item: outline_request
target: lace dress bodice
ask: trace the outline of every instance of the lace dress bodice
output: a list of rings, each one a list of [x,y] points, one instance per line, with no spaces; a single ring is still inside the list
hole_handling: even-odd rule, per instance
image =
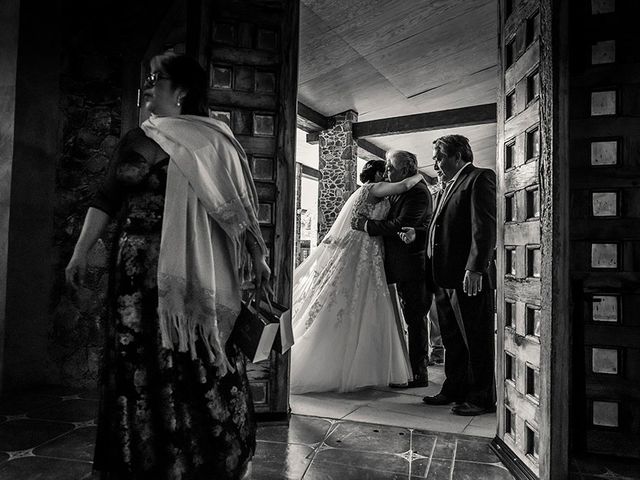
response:
[[[374,220],[381,220],[386,218],[390,208],[390,204],[388,198],[379,198],[371,195],[370,190],[375,184],[371,183],[362,186],[359,192],[359,196],[355,203],[351,212],[352,216],[363,217]]]

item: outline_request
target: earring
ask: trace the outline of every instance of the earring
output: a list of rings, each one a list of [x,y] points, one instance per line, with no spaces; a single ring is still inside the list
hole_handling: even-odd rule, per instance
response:
[[[179,97],[176,103],[177,106],[181,106],[181,101],[182,103],[183,98],[180,97],[180,99]]]

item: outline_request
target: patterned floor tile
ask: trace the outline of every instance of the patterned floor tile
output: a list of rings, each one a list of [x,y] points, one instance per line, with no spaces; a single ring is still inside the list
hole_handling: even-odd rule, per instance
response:
[[[54,459],[39,457],[28,457],[10,461],[0,464],[0,479],[21,480],[81,480],[87,476],[91,471],[91,463]]]
[[[36,419],[72,422],[78,422],[87,421],[95,418],[97,414],[98,402],[91,400],[74,399],[67,400],[57,404],[39,409],[30,411],[27,417]]]
[[[351,465],[344,465],[325,463],[320,463],[312,462],[303,478],[305,480],[404,480],[408,478],[406,474],[402,474],[379,470],[372,470]]]
[[[288,443],[304,444],[309,445],[316,444],[322,441],[332,424],[332,421],[324,418],[291,415],[289,425],[271,425],[265,424],[259,425],[257,435],[260,440],[264,440]]]
[[[454,466],[453,473],[450,480],[514,480],[514,478],[508,470],[502,466],[492,465],[481,463],[460,461],[456,460]]]
[[[11,394],[4,395],[0,402],[0,414],[7,416],[8,415],[16,415],[25,414],[29,411],[57,404],[61,401],[59,397],[45,394],[29,392],[30,393]]]
[[[345,449],[321,448],[317,453],[312,462],[325,464],[323,463],[337,464],[345,466],[355,465],[365,467],[372,470],[378,470],[408,475],[409,471],[409,461],[402,457],[397,455],[375,452],[362,452]]]
[[[72,431],[65,435],[35,449],[34,454],[39,455],[58,458],[69,459],[84,461],[92,461],[96,435],[96,427],[88,427],[86,428],[79,428]]]
[[[278,479],[297,480],[301,479],[311,460],[313,449],[304,445],[296,445],[281,443],[258,441],[255,455],[253,458],[252,473],[251,480],[265,480]]]
[[[6,422],[0,425],[0,451],[5,451],[24,450],[36,447],[66,432],[72,430],[73,426],[69,424],[36,420],[25,419]]]
[[[368,451],[390,453],[403,453],[410,449],[410,431],[406,429],[386,426],[349,422],[340,422],[330,434],[325,441],[327,445],[336,448],[344,448],[354,450]]]

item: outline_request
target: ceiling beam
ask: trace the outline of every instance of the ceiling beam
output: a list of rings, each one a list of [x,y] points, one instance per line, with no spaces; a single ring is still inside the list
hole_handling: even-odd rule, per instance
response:
[[[384,160],[385,158],[386,151],[378,146],[364,139],[357,139],[356,142],[359,148],[358,156],[368,161],[369,160],[380,159]]]
[[[497,108],[495,103],[481,105],[403,116],[353,123],[353,130],[354,138],[370,137],[445,129],[476,125],[495,123],[497,119]]]
[[[328,118],[302,103],[298,101],[297,120],[297,128],[309,133],[329,129],[329,122]]]

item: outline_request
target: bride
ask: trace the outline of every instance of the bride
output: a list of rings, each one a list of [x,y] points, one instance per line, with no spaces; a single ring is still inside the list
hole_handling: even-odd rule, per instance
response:
[[[384,251],[381,237],[371,237],[367,233],[351,229],[351,218],[355,215],[377,220],[385,218],[390,208],[389,201],[384,197],[406,192],[423,179],[420,173],[396,183],[382,182],[386,163],[380,159],[366,162],[360,177],[364,185],[354,192],[346,202],[332,227],[321,243],[294,272],[292,323],[295,342],[292,348],[291,367],[291,393],[330,391],[348,392],[364,387],[406,383],[413,378],[399,330],[396,315],[385,277],[383,262]]]

